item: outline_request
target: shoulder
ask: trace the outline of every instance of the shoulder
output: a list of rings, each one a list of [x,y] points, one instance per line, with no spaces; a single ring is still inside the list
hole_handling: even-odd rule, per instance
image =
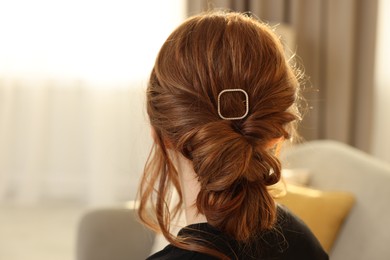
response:
[[[198,224],[193,224],[181,229],[178,234],[178,237],[190,237],[198,239],[203,246],[210,247],[210,246],[218,251],[223,252],[230,252],[230,250],[226,250],[225,246],[228,246],[229,242],[225,240],[224,235],[218,230],[211,226],[207,223],[196,223]],[[210,255],[203,253],[195,251],[183,249],[180,248],[171,244],[170,244],[162,250],[150,256],[147,260],[162,260],[166,259],[173,260],[214,260],[218,258],[216,258]]]
[[[168,245],[162,250],[154,254],[147,258],[147,260],[200,260],[214,260],[217,259],[213,257],[206,254],[204,254],[197,252],[186,250],[181,249],[172,245]]]
[[[278,219],[277,224],[275,228],[277,232],[275,233],[280,233],[283,238],[284,249],[282,255],[285,256],[281,259],[316,259],[320,260],[325,259],[329,259],[327,254],[322,247],[318,240],[312,232],[304,222],[286,208],[283,206],[278,206]]]
[[[283,206],[278,206],[278,216],[276,225],[273,229],[262,234],[250,244],[242,244],[229,238],[217,230],[206,224],[195,225],[182,229],[178,235],[190,235],[195,236],[199,235],[203,240],[208,241],[216,248],[228,256],[234,256],[233,259],[268,259],[291,260],[295,259],[306,260],[329,260],[328,255],[323,249],[319,242],[307,226],[296,216]],[[181,249],[172,245],[168,245],[164,249],[149,257],[147,260],[177,260],[181,259],[186,260],[213,260],[217,259],[209,255],[193,251]],[[194,232],[194,230],[202,231],[200,233]]]

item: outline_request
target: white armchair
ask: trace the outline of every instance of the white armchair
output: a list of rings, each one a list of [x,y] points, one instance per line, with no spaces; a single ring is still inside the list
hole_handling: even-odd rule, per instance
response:
[[[383,162],[361,151],[346,145],[333,141],[312,141],[287,149],[282,155],[282,160],[286,168],[306,168],[311,174],[309,186],[322,190],[343,191],[351,192],[355,197],[355,204],[344,223],[330,253],[330,260],[343,260],[350,259],[359,260],[367,259],[384,260],[390,259],[390,165]]]

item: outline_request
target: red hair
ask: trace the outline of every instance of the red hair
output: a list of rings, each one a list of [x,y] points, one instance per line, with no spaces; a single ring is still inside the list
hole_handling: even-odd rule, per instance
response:
[[[298,96],[298,76],[287,62],[282,45],[278,38],[268,26],[243,14],[218,12],[197,15],[188,19],[169,36],[160,51],[151,74],[147,90],[147,110],[151,124],[155,132],[155,143],[145,168],[139,191],[140,197],[139,215],[142,221],[155,230],[160,230],[169,241],[178,247],[207,253],[223,258],[223,255],[192,240],[179,240],[169,233],[170,221],[179,210],[182,203],[182,194],[177,173],[167,152],[167,147],[183,154],[187,159],[191,160],[201,188],[196,203],[197,210],[206,216],[208,223],[239,241],[247,242],[257,234],[273,227],[276,220],[276,208],[274,200],[267,187],[280,181],[281,164],[267,145],[277,138],[289,138],[294,128],[293,122],[300,118],[296,103]],[[238,120],[222,120],[218,113],[218,95],[223,90],[237,88],[247,91],[249,98],[249,113],[245,118]],[[229,92],[224,94],[220,104],[224,116],[232,117],[245,114],[245,101],[239,93]],[[171,213],[168,204],[172,188],[177,190],[180,200]]]

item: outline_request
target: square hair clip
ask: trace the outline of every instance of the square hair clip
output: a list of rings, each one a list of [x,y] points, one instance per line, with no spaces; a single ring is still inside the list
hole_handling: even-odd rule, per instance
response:
[[[244,118],[248,115],[249,111],[249,98],[247,92],[242,89],[227,89],[221,91],[218,96],[218,113],[220,117],[221,118],[225,120],[239,120]],[[226,117],[222,115],[221,110],[221,104],[220,100],[222,95],[228,92],[240,92],[244,94],[245,96],[246,111],[245,112],[242,116],[236,117]]]

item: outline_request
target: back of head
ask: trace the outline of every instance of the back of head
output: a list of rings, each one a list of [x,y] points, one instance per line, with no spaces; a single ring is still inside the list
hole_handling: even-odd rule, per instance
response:
[[[166,143],[173,149],[181,153],[192,162],[201,187],[196,203],[199,212],[205,215],[209,223],[240,241],[248,241],[256,234],[272,227],[275,221],[276,209],[274,201],[268,191],[267,187],[279,181],[281,166],[269,144],[279,138],[289,138],[292,130],[292,122],[299,118],[295,103],[297,99],[298,85],[297,78],[286,60],[281,43],[269,27],[246,15],[235,13],[214,12],[195,16],[188,19],[172,33],[161,48],[151,75],[147,91],[147,109],[151,124],[156,133],[156,151],[150,162],[155,167],[146,167],[144,181],[148,180],[149,186],[159,181],[158,191],[163,192],[171,182],[180,191],[177,176],[166,153]],[[153,189],[141,189],[141,196],[152,197],[149,193]],[[232,89],[240,89],[247,93],[247,97],[240,91],[220,92]],[[160,216],[159,227],[164,228],[164,217]],[[164,198],[160,196],[156,202],[156,209]],[[248,113],[243,119],[227,120],[223,118],[238,118]]]

